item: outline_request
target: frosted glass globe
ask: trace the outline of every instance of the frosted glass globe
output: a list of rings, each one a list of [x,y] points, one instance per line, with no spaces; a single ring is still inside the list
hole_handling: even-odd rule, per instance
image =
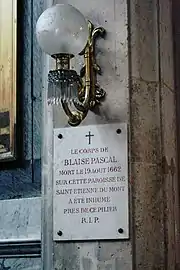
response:
[[[58,54],[62,53],[75,55],[80,53],[85,47],[89,36],[88,24],[84,16],[77,9],[70,5],[66,4],[57,4],[45,10],[40,16],[37,22],[36,27],[36,33],[38,42],[43,51],[50,55]]]

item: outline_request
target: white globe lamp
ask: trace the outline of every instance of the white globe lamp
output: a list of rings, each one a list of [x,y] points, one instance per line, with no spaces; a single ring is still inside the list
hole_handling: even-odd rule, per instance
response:
[[[57,4],[47,9],[42,13],[37,22],[36,27],[36,34],[38,42],[43,51],[48,54],[52,56],[62,54],[78,55],[85,47],[87,43],[89,32],[88,25],[87,21],[81,12],[72,6],[68,4]]]

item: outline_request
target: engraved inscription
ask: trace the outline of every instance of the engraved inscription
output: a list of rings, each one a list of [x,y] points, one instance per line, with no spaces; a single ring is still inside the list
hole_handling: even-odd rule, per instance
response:
[[[102,132],[100,136],[96,136],[97,130],[96,126],[93,130],[87,132],[80,128],[75,130],[84,133],[85,140],[83,144],[80,140],[68,141],[64,133],[62,144],[58,144],[54,146],[55,152],[54,160],[59,161],[55,163],[54,172],[54,220],[55,228],[58,223],[60,227],[54,230],[63,230],[62,225],[65,231],[69,227],[70,234],[77,230],[79,235],[73,239],[93,239],[97,238],[101,239],[112,238],[109,228],[105,228],[105,219],[110,227],[115,227],[118,219],[119,223],[116,228],[128,226],[128,190],[127,167],[127,141],[121,143],[123,147],[120,148],[125,152],[119,153],[118,148],[119,136],[116,132],[117,127],[115,128],[114,137],[110,143],[106,138],[106,133],[103,129],[97,132]],[[96,237],[98,230],[102,230],[104,226],[105,236]],[[67,240],[66,233],[62,234],[61,239],[65,238]],[[118,230],[114,232],[114,238],[118,238],[117,234]],[[128,235],[128,228],[124,229],[127,234],[124,238]],[[93,227],[91,231],[89,226]],[[82,232],[87,234],[84,236]],[[53,234],[57,237],[57,233]],[[103,233],[99,232],[100,236]],[[91,236],[88,236],[89,232]],[[58,237],[56,240],[60,240]],[[72,128],[71,131],[74,132]]]

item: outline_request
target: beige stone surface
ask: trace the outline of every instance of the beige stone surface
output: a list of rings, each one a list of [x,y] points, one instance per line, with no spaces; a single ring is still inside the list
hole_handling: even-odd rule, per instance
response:
[[[172,30],[173,30],[171,17],[172,19],[172,4],[170,0],[166,1],[159,1],[159,21],[160,19],[159,26],[160,46],[160,52],[161,72],[161,79],[164,84],[166,84],[166,86],[172,90],[174,90],[174,71],[173,50],[173,35]]]
[[[134,268],[140,270],[149,269],[165,269],[164,260],[164,223],[163,225],[164,213],[163,186],[161,172],[160,167],[156,165],[152,165],[145,162],[136,162],[131,164],[131,181],[133,197],[133,213],[134,221],[133,225],[134,231],[134,257],[136,268]]]
[[[179,186],[177,174],[177,156],[176,119],[176,111],[175,92],[169,89],[166,84],[162,84],[161,93],[161,102],[162,124],[163,150],[163,154],[166,159],[167,164],[168,168],[164,176],[164,186],[165,206],[165,218],[166,222],[165,225],[166,239],[165,237],[167,247],[166,248],[167,256],[166,260],[167,260],[168,269],[175,269],[176,262],[180,261],[179,260],[178,255],[176,258],[176,253],[179,249],[179,215],[179,194],[178,190]]]
[[[176,106],[174,88],[173,55],[172,32],[171,1],[147,1],[135,0],[130,2],[131,50],[131,65],[130,112],[130,153],[132,164],[131,166],[130,177],[132,185],[131,190],[133,197],[132,201],[134,228],[133,246],[135,269],[175,269],[178,259],[176,253],[179,248],[179,215],[178,210],[179,202],[177,174],[177,166],[176,125]],[[166,159],[166,168],[163,166]]]
[[[177,137],[176,122],[176,108],[175,93],[168,88],[165,84],[162,84],[161,89],[161,103],[162,123],[162,129],[164,156],[166,156],[166,158],[169,165],[171,161],[171,158],[174,158],[176,161],[177,155],[177,140],[176,135]]]
[[[131,45],[129,49],[131,65],[131,71],[133,77],[140,78],[147,81],[158,81],[159,77],[158,72],[158,33],[157,28],[158,30],[157,13],[157,0],[129,0],[129,7],[130,11],[129,14],[130,38],[129,40]]]
[[[175,191],[174,180],[175,180],[170,171],[165,175],[164,180],[164,190],[165,212],[165,229],[166,235],[165,233],[166,249],[166,255],[167,269],[172,270],[170,269],[174,270],[175,268],[176,251],[175,250],[175,219],[176,221],[174,205],[175,201]]]
[[[132,82],[131,95],[130,100],[131,104],[130,108],[131,122],[130,135],[131,157],[131,161],[140,162],[145,162],[151,164],[155,164],[159,163],[160,157],[160,146],[161,142],[160,129],[160,114],[159,97],[159,93],[158,84],[153,82],[147,82],[140,79],[133,79]]]

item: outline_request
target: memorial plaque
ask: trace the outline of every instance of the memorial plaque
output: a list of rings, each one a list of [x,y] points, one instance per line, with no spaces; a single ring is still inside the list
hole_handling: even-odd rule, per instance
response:
[[[53,237],[55,241],[80,240],[125,239],[129,238],[129,220],[128,177],[128,157],[127,134],[127,124],[107,124],[102,125],[79,127],[54,129],[54,155],[53,159],[54,163],[53,178]]]

